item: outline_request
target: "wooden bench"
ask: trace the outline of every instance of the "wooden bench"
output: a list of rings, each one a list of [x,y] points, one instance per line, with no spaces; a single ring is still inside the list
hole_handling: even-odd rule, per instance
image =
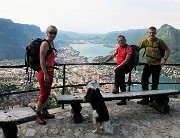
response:
[[[142,98],[147,96],[151,96],[166,95],[173,95],[180,94],[180,90],[151,90],[149,91],[136,91],[126,92],[122,92],[117,94],[107,93],[101,93],[104,99],[104,101],[119,100],[126,99],[124,98],[129,99],[137,99]],[[81,93],[83,94],[67,95],[56,95],[55,98],[58,104],[69,104],[73,101],[78,101],[76,102],[84,103],[85,101],[83,99],[85,95],[85,93]]]
[[[170,110],[170,106],[168,105],[169,101],[168,95],[175,95],[180,94],[180,90],[150,90],[148,91],[140,91],[124,92],[116,94],[108,93],[101,93],[104,99],[104,101],[118,100],[127,99],[137,99],[145,97],[154,97],[158,100],[154,100],[157,102],[153,103],[154,110],[155,109],[160,112],[164,114],[167,114]],[[56,95],[55,98],[58,104],[71,104],[72,108],[72,110],[76,110],[76,114],[77,112],[79,114],[81,110],[80,103],[85,103],[85,101],[83,99],[85,95],[85,93],[81,93],[83,94],[67,95]],[[78,110],[75,108],[79,108]],[[163,101],[161,100],[162,98],[163,100]]]
[[[24,108],[10,109],[4,110],[0,110],[0,127],[1,127],[6,138],[16,138],[17,136],[17,131],[18,133],[17,126],[19,124],[25,123],[27,122],[34,121],[36,118],[36,114],[33,110],[32,108],[28,107],[22,107]]]

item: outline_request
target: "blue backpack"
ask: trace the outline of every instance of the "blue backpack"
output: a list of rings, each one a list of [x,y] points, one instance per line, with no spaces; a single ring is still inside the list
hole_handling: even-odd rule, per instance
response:
[[[132,66],[133,68],[136,67],[139,62],[139,53],[140,49],[139,46],[135,45],[129,45],[126,50],[127,52],[128,50],[131,46],[133,51],[132,60]]]

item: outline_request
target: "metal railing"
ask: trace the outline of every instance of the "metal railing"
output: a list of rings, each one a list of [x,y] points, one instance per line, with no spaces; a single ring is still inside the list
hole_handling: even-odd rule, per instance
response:
[[[66,77],[66,66],[75,66],[73,65],[81,66],[86,65],[90,66],[95,65],[101,65],[100,63],[70,63],[66,64],[62,64],[58,65],[63,67],[63,79],[62,77],[63,82],[62,86],[51,87],[53,88],[51,89],[62,88],[62,94],[65,94],[65,88],[68,87],[87,86],[86,85],[86,83],[74,85],[66,85],[65,83],[66,79],[65,75]],[[15,91],[8,93],[10,92],[2,92],[1,91],[0,96],[5,96],[7,95],[18,94],[32,92],[39,91],[39,89],[32,89],[34,90],[20,91]],[[129,87],[133,84],[141,84],[141,82],[133,82],[131,79],[131,73],[130,71],[128,81],[126,83],[128,86],[128,91],[132,90],[131,89],[131,87]],[[24,68],[27,66],[23,65],[9,66],[11,65],[7,66],[0,66],[0,69],[11,68]],[[111,65],[115,66],[117,64],[115,63],[107,63],[102,65],[104,65],[113,66]],[[180,66],[180,64],[164,64],[167,66]],[[161,84],[180,84],[180,83],[174,82],[175,83],[170,82],[166,83],[162,82],[164,83],[158,83]],[[114,84],[115,83],[106,82],[104,83],[100,83],[100,85],[110,84]],[[140,63],[142,64],[138,64],[140,65],[138,66],[145,65],[145,63]]]

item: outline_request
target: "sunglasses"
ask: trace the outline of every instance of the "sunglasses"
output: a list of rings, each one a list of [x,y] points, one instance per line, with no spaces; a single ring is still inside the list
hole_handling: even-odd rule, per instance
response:
[[[49,34],[54,35],[52,34],[57,35],[57,32],[49,32]]]

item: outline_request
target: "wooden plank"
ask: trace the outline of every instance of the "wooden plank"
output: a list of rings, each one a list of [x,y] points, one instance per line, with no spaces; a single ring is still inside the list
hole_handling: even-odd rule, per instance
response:
[[[24,108],[10,109],[4,110],[0,110],[0,126],[5,125],[14,125],[21,124],[27,122],[32,121],[36,119],[36,113],[31,109],[33,108],[27,107],[22,107]]]
[[[158,90],[142,91],[136,91],[126,92],[122,92],[118,94],[106,93],[101,93],[104,99],[104,101],[116,100],[120,100],[125,98],[130,99],[135,99],[142,98],[146,96],[150,96],[165,95],[173,95],[180,94],[180,90],[173,90],[169,89],[171,90]],[[71,95],[59,95],[55,96],[56,100],[58,104],[68,104],[72,102],[73,101],[75,101],[83,103],[84,102],[83,99],[84,95],[85,97],[85,93],[81,94]]]

